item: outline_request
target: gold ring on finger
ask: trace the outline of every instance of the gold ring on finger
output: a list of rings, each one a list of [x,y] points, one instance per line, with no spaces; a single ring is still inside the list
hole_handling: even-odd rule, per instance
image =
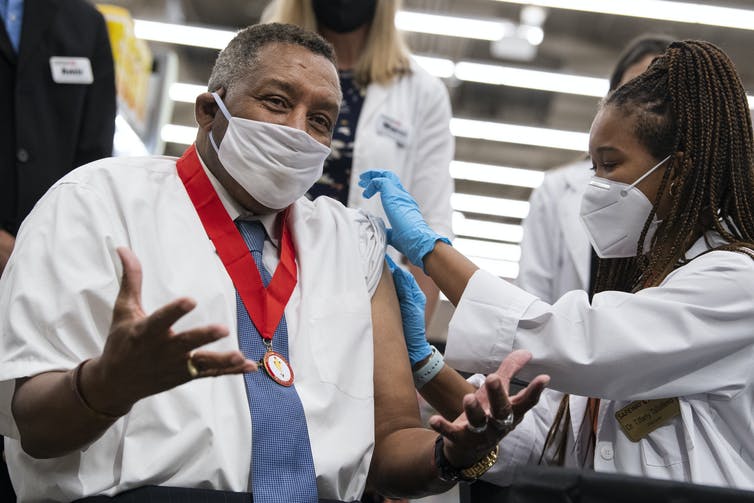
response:
[[[197,377],[199,374],[199,372],[193,361],[194,352],[192,351],[189,355],[186,361],[187,369],[189,374],[192,379]]]

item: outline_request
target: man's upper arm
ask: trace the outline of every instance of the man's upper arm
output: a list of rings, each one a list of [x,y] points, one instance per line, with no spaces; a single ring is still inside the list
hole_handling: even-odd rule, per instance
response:
[[[387,454],[382,451],[383,442],[390,434],[402,429],[421,427],[421,423],[408,355],[402,332],[402,325],[398,301],[389,268],[385,264],[376,290],[372,298],[372,314],[374,349],[374,400],[375,422],[375,446],[372,469],[376,469],[383,463],[390,463]]]

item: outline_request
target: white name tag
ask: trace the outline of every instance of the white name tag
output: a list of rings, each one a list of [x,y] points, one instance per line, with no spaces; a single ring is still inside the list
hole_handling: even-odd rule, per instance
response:
[[[377,126],[377,133],[380,135],[386,136],[394,139],[399,147],[404,147],[408,144],[409,138],[409,132],[408,127],[404,125],[398,120],[390,117],[384,114],[381,114],[378,119]]]
[[[81,57],[50,57],[50,65],[53,81],[59,84],[91,84],[93,81],[93,74],[89,58]]]

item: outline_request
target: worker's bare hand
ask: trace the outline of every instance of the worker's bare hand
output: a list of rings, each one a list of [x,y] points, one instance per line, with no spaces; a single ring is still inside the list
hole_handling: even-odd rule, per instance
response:
[[[445,437],[444,445],[446,458],[454,466],[461,468],[470,466],[482,458],[500,442],[521,420],[526,412],[536,404],[542,391],[549,381],[549,377],[541,374],[531,381],[527,387],[512,397],[508,396],[510,379],[522,369],[531,358],[529,351],[518,350],[513,352],[503,360],[495,373],[488,375],[483,386],[473,394],[466,395],[463,400],[464,413],[451,423],[440,416],[433,416],[429,422],[430,426]]]

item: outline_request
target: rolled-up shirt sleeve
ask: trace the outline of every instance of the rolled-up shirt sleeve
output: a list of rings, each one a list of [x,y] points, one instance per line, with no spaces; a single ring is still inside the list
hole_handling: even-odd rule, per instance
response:
[[[12,416],[11,405],[16,379],[51,371],[69,370],[82,360],[101,353],[109,330],[113,303],[118,291],[122,268],[115,248],[125,242],[107,202],[96,192],[83,183],[60,183],[47,193],[21,227],[12,257],[0,283],[0,425],[0,434],[18,439],[18,432]]]
[[[387,244],[386,234],[384,222],[379,218],[374,216],[363,210],[356,210],[356,221],[358,226],[359,240],[359,249],[364,272],[365,281],[368,289],[369,295],[373,295],[378,285],[382,272]]]

